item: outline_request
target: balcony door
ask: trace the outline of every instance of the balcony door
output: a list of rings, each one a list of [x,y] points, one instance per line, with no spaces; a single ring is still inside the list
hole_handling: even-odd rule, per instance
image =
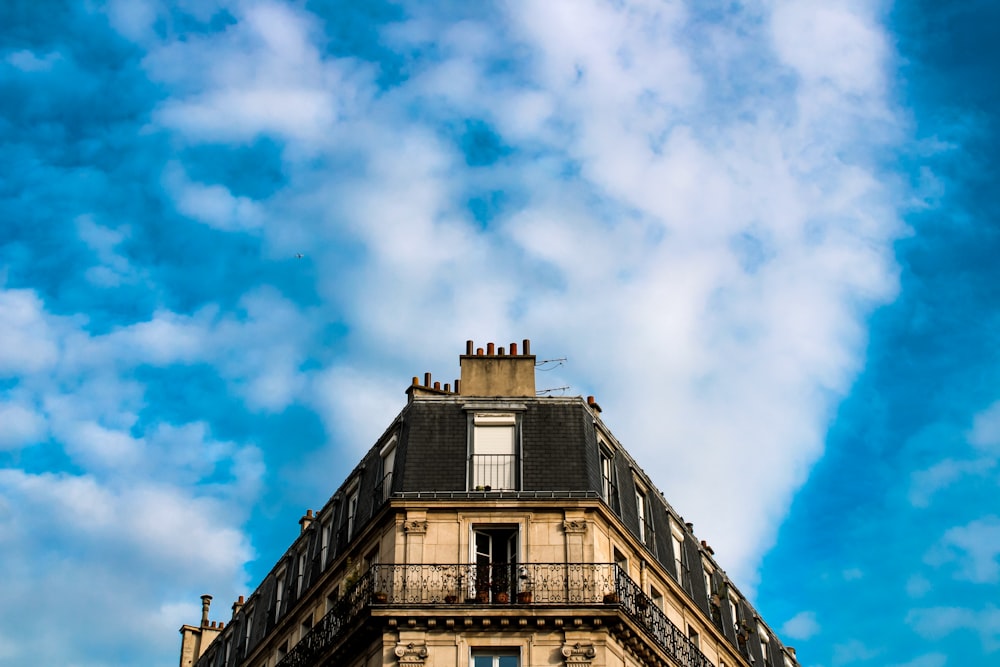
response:
[[[514,527],[483,527],[473,529],[473,538],[472,542],[474,566],[472,576],[473,582],[472,595],[482,602],[508,602],[515,596],[516,572],[518,557],[518,530]]]

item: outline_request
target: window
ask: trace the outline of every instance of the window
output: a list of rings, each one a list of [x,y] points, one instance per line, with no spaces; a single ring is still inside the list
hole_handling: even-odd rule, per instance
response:
[[[276,621],[280,618],[281,610],[285,587],[285,580],[286,572],[283,570],[278,573],[276,580],[275,598],[274,613],[274,620]]]
[[[614,481],[615,477],[614,466],[614,457],[613,450],[610,449],[602,438],[598,435],[599,450],[601,473],[601,491],[603,499],[611,506],[613,510],[618,511],[617,502],[617,490]]]
[[[765,666],[769,667],[774,663],[772,663],[770,647],[770,639],[768,634],[762,626],[758,626],[758,634],[760,642],[761,652]]]
[[[325,613],[328,613],[333,610],[336,606],[339,600],[340,594],[340,590],[339,585],[330,591],[326,598],[326,604]]]
[[[705,580],[706,594],[708,599],[710,615],[713,622],[718,628],[723,628],[721,585],[718,583],[714,567],[709,563],[707,559],[703,559],[703,568]]]
[[[313,624],[313,615],[311,614],[304,618],[300,626],[300,641],[312,630]]]
[[[518,554],[518,529],[514,527],[503,527],[483,526],[473,528],[472,540],[474,571],[472,571],[470,596],[483,603],[492,602],[505,603],[516,597],[518,580],[517,574]]]
[[[671,531],[671,538],[673,550],[674,568],[678,583],[682,583],[683,567],[683,537],[678,535],[676,531]]]
[[[627,575],[629,574],[628,561],[627,557],[623,554],[615,547],[613,550],[613,559],[615,563],[621,571],[622,573]]]
[[[297,568],[296,596],[300,596],[304,588],[306,564],[306,555],[305,546],[303,549],[298,555]]]
[[[346,532],[348,541],[353,537],[358,506],[358,491],[356,483],[349,493],[346,509],[347,513],[346,522]]]
[[[470,667],[520,667],[519,650],[515,649],[473,649],[471,653]]]
[[[741,621],[739,610],[739,603],[737,599],[731,596],[730,595],[728,602],[735,633],[739,634],[740,631]]]
[[[246,612],[246,622],[244,636],[244,653],[249,649],[254,619],[254,612],[253,608],[249,608]]]
[[[646,507],[646,495],[642,491],[636,490],[636,506],[638,518],[639,534],[640,541],[641,541],[645,544],[647,541],[647,530]]]
[[[330,544],[332,530],[332,513],[331,516],[321,522],[321,545],[320,568],[325,569],[328,561]]]
[[[700,649],[700,637],[698,632],[694,626],[688,625],[688,637],[692,645],[696,648]]]
[[[394,464],[396,453],[396,439],[394,436],[385,447],[381,449],[382,471],[382,478],[380,484],[380,489],[379,500],[384,501],[388,500],[392,490],[392,478],[394,470]]]
[[[475,414],[471,459],[471,490],[512,490],[516,488],[515,415],[507,413]]]
[[[664,607],[663,602],[663,594],[659,590],[652,586],[650,586],[650,590],[649,595],[654,605],[655,606],[662,611]]]

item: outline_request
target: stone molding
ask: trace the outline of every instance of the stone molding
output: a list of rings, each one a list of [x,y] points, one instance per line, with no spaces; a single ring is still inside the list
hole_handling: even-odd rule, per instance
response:
[[[409,642],[407,643],[399,643],[394,650],[399,666],[414,667],[422,667],[428,655],[426,644],[420,643]]]
[[[567,667],[589,667],[596,655],[596,651],[593,644],[588,642],[585,643],[579,642],[567,643],[563,645],[561,652],[565,659],[565,663]]]
[[[587,532],[588,522],[585,520],[565,520],[563,523],[564,532],[568,534],[583,534]]]
[[[415,520],[408,520],[404,522],[403,527],[404,532],[411,534],[426,534],[428,527],[427,521]]]

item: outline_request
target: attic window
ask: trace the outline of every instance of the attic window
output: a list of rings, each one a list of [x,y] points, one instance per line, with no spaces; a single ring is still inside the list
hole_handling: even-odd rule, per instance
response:
[[[474,415],[470,460],[471,476],[471,490],[511,490],[516,488],[516,415],[509,413],[479,413]]]

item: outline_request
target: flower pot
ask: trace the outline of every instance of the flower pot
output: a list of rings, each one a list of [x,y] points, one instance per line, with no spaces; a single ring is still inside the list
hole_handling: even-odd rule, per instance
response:
[[[373,602],[380,604],[385,604],[388,600],[388,595],[384,592],[374,592],[373,595]]]
[[[446,595],[444,598],[445,603],[449,604],[453,604],[457,603],[458,597],[457,595]]]
[[[509,593],[505,592],[498,592],[495,596],[495,601],[499,604],[505,604],[509,603],[510,599]]]
[[[481,604],[488,604],[490,601],[490,595],[488,591],[479,591],[476,597],[476,601]]]
[[[523,591],[517,593],[516,599],[518,603],[523,604],[528,604],[532,603],[533,595],[531,591]]]
[[[603,598],[603,602],[606,604],[617,604],[619,601],[617,594],[613,592],[609,593],[606,593]]]

